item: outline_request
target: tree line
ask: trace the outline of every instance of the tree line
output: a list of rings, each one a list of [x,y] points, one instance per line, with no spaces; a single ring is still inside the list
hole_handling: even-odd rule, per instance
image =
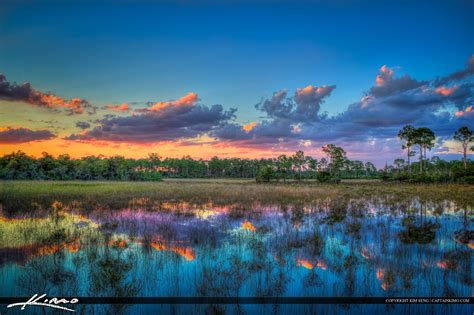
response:
[[[403,141],[403,149],[407,149],[407,160],[397,158],[392,165],[377,169],[373,163],[356,160],[349,160],[344,149],[333,144],[329,144],[321,147],[326,156],[318,160],[299,150],[292,155],[281,155],[275,158],[250,159],[214,157],[208,160],[194,159],[189,156],[178,158],[162,158],[157,153],[149,154],[147,158],[133,159],[120,156],[107,157],[103,156],[87,156],[76,160],[65,154],[56,157],[44,152],[41,157],[35,158],[20,151],[5,155],[0,158],[0,179],[37,180],[105,180],[128,181],[158,181],[164,178],[254,178],[259,182],[317,179],[321,182],[338,182],[342,179],[365,179],[381,178],[385,180],[430,181],[453,181],[461,179],[465,181],[474,181],[474,163],[467,159],[468,144],[474,140],[472,131],[465,127],[459,129],[453,138],[461,143],[464,151],[463,161],[445,161],[437,157],[427,158],[425,153],[434,147],[435,133],[427,128],[415,128],[411,126],[405,126],[398,135]],[[419,157],[417,162],[411,162],[410,158],[417,153]]]
[[[406,151],[407,160],[401,159],[396,159],[391,167],[386,167],[381,177],[388,179],[433,182],[459,181],[474,182],[474,166],[472,162],[468,160],[467,155],[468,150],[474,151],[474,146],[468,147],[470,142],[474,142],[474,132],[465,126],[458,129],[453,135],[453,139],[461,144],[463,156],[462,164],[457,161],[447,162],[434,155],[429,161],[427,158],[427,151],[430,151],[435,145],[436,134],[430,129],[425,127],[417,128],[410,125],[406,125],[399,131],[398,136],[403,142],[402,149]],[[418,162],[412,163],[410,158],[418,155]]]
[[[343,149],[329,144],[325,149],[328,153],[328,158],[323,158],[319,161],[299,151],[292,155],[282,155],[276,158],[247,159],[214,157],[208,160],[200,159],[194,159],[189,156],[185,156],[181,158],[161,158],[157,153],[150,154],[147,158],[137,159],[126,158],[122,156],[107,157],[103,156],[88,156],[78,159],[73,159],[67,154],[60,155],[56,158],[48,153],[44,152],[41,157],[35,158],[21,151],[11,153],[0,158],[0,179],[37,180],[106,180],[129,181],[152,181],[164,178],[256,178],[260,181],[280,180],[285,181],[292,179],[301,180],[325,176],[329,178],[342,175],[352,177],[378,177],[378,171],[373,163],[358,161],[350,161],[346,159],[346,154]]]

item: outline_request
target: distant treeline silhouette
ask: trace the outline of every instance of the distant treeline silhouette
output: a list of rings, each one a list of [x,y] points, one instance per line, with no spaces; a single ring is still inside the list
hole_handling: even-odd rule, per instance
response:
[[[319,161],[299,151],[290,156],[282,155],[277,158],[247,159],[235,158],[222,158],[214,157],[208,160],[200,159],[194,159],[189,156],[185,156],[181,158],[162,158],[157,154],[150,154],[147,158],[137,159],[126,158],[122,156],[107,157],[103,156],[87,156],[76,160],[65,154],[55,157],[45,152],[41,157],[35,158],[20,151],[9,154],[0,158],[0,179],[33,179],[56,180],[88,180],[151,181],[166,178],[254,178],[258,177],[264,181],[279,180],[316,178],[318,173],[325,173],[329,174],[329,170],[338,168],[344,164],[341,175],[357,178],[361,177],[376,178],[379,174],[375,166],[371,162],[351,161],[345,159],[345,152],[341,148],[328,146],[337,152],[344,154],[340,156],[334,156],[334,161],[324,158]],[[271,174],[265,174],[269,169],[274,170]]]
[[[453,138],[461,142],[464,149],[463,161],[445,161],[438,157],[426,158],[426,151],[434,147],[435,134],[430,129],[405,126],[399,133],[400,139],[404,140],[403,148],[407,150],[407,161],[397,158],[391,166],[387,165],[382,169],[377,169],[373,163],[347,159],[344,149],[333,144],[324,145],[322,149],[327,156],[318,160],[299,151],[292,155],[281,155],[275,158],[250,159],[213,157],[209,160],[194,159],[189,156],[178,158],[162,158],[156,153],[150,154],[147,158],[137,159],[126,158],[122,156],[107,157],[103,156],[88,156],[75,160],[65,153],[56,158],[46,152],[38,159],[19,151],[0,157],[0,179],[13,180],[105,180],[128,181],[158,181],[164,178],[255,178],[259,182],[316,179],[322,182],[338,182],[342,179],[367,179],[380,178],[386,180],[394,180],[418,182],[450,182],[455,181],[474,182],[474,162],[467,160],[468,145],[473,139],[472,131],[465,127],[459,129]],[[419,161],[411,163],[409,159],[417,153],[412,148],[418,149]]]

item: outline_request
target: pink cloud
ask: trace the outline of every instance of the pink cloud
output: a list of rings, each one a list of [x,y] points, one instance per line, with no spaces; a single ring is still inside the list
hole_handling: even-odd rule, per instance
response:
[[[150,110],[154,111],[158,111],[168,107],[172,107],[187,106],[189,107],[194,105],[198,100],[198,96],[197,94],[193,92],[189,92],[188,94],[181,98],[177,100],[170,101],[158,102],[151,107]]]
[[[116,112],[125,112],[129,111],[129,105],[125,103],[124,104],[116,105],[112,105],[110,104],[106,106],[106,108]]]
[[[448,88],[450,87],[446,87],[442,86],[444,87],[440,87],[435,90],[436,92],[436,93],[440,94],[444,96],[448,96],[455,92],[458,88],[459,87],[454,87]]]
[[[379,69],[379,73],[376,78],[376,85],[380,86],[385,84],[388,81],[392,80],[394,72],[393,70],[389,68],[385,65],[384,65]]]
[[[472,105],[468,107],[463,111],[459,111],[455,112],[455,116],[459,118],[460,117],[469,117],[473,116],[474,118],[474,112],[473,107]]]

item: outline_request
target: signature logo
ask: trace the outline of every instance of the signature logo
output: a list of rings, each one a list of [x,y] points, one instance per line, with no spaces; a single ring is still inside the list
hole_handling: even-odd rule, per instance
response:
[[[45,294],[38,296],[38,294],[34,294],[28,301],[10,304],[6,307],[8,308],[17,307],[21,306],[21,310],[25,310],[26,306],[37,306],[48,307],[62,310],[71,312],[75,312],[75,310],[61,305],[74,304],[78,303],[78,299],[76,298],[69,300],[63,298],[61,299],[55,298],[47,299]]]

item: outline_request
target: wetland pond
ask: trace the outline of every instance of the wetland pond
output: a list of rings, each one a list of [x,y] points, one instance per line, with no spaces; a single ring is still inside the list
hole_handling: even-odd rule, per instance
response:
[[[50,296],[137,297],[332,297],[473,297],[473,219],[471,206],[460,206],[454,201],[423,201],[416,197],[395,202],[389,198],[320,198],[310,202],[262,203],[257,201],[242,203],[199,203],[157,200],[150,197],[132,197],[120,209],[100,202],[86,206],[82,200],[51,200],[41,203],[31,201],[29,211],[20,213],[3,205],[0,220],[0,296],[30,296],[36,293],[46,293]],[[155,313],[261,313],[282,314],[290,312],[307,313],[363,313],[369,311],[403,313],[472,313],[472,305],[245,305],[74,305],[78,312],[101,314],[108,313],[142,314]],[[30,312],[51,312],[40,308],[30,308]]]

